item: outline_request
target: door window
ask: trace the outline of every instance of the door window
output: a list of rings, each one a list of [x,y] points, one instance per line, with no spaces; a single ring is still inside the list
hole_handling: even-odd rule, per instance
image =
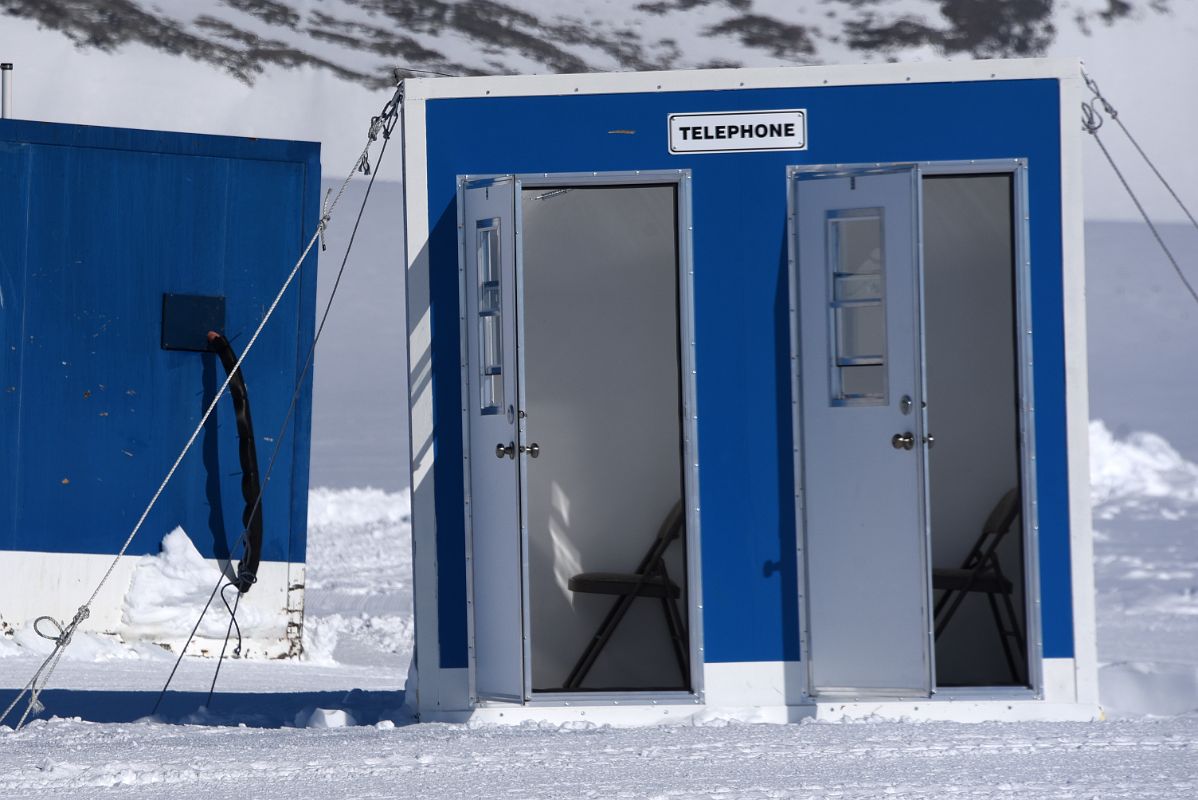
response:
[[[480,395],[481,413],[485,415],[501,414],[504,406],[501,264],[500,241],[500,218],[478,220],[476,233],[478,288],[479,295],[478,310],[478,320],[480,341]]]
[[[882,207],[829,211],[827,219],[827,260],[831,274],[831,296],[829,306],[832,353],[831,400],[834,405],[886,403],[886,372],[885,368],[886,336],[884,296],[883,213]]]

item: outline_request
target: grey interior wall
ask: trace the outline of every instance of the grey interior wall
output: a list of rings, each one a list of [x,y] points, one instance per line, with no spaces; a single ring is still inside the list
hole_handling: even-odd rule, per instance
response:
[[[981,531],[986,517],[1003,494],[1018,483],[1019,463],[1010,177],[1004,176],[932,177],[924,181],[924,260],[928,430],[936,439],[929,456],[932,548],[934,567],[959,567]],[[942,685],[1002,685],[1011,681],[985,595],[973,594],[962,605],[937,644],[937,680]],[[1015,582],[1017,612],[1022,613],[1023,580],[1019,520],[1000,550],[1001,567]]]
[[[527,485],[533,689],[559,688],[616,598],[599,595],[575,595],[566,588],[571,575],[585,571],[632,572],[652,543],[661,522],[681,496],[680,413],[674,188],[670,187],[604,187],[555,192],[543,189],[526,190],[523,197],[524,301],[522,309],[527,421],[530,441],[540,444],[541,457],[529,461]],[[593,669],[583,688],[678,686],[681,682],[659,602],[638,599]],[[668,565],[672,578],[684,585],[683,548],[678,542],[670,547]]]

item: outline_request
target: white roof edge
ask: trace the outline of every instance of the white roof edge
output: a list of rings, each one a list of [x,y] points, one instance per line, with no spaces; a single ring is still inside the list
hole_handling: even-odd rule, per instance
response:
[[[1033,58],[816,66],[796,66],[761,68],[735,68],[632,72],[428,78],[405,79],[405,100],[484,97],[693,91],[775,88],[1030,79],[1072,79],[1080,77],[1081,60],[1077,58]]]

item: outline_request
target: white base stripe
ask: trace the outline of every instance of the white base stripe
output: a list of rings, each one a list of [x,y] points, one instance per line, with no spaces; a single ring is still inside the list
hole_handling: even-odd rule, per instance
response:
[[[0,626],[16,629],[30,624],[39,616],[47,615],[68,622],[89,596],[112,562],[112,555],[0,551]],[[292,629],[290,641],[287,621],[302,619],[303,565],[264,561],[260,564],[257,584],[241,599],[241,607],[250,609],[256,618],[280,620],[276,630],[256,634],[254,642],[270,654],[286,653],[298,647],[300,630]],[[120,634],[121,616],[133,571],[142,556],[123,556],[118,561],[111,576],[92,604],[90,616],[81,626],[81,630],[95,633]],[[298,588],[290,593],[293,609],[288,609],[289,572]],[[180,630],[177,637],[162,643],[184,642],[190,630]],[[206,559],[213,569],[214,584],[219,562]],[[198,616],[202,605],[194,610]]]

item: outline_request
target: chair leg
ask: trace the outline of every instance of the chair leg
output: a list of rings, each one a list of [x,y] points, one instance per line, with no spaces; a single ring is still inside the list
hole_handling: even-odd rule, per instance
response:
[[[959,591],[954,593],[946,592],[946,596],[937,607],[943,608],[949,594],[955,594],[955,597],[949,605],[940,622],[936,623],[935,628],[935,638],[938,638],[947,626],[967,596],[967,591]]]
[[[601,623],[589,644],[569,674],[564,685],[564,689],[578,689],[616,629],[638,595],[629,594],[619,597]]]
[[[672,598],[662,597],[661,601],[675,656],[680,672],[683,683],[689,685],[688,662],[686,654],[686,635],[676,603]]]
[[[1013,682],[1021,683],[1021,676],[1015,661],[1008,638],[1008,630],[1002,618],[996,598],[993,593],[987,593],[987,597],[1003,651]]]
[[[955,593],[951,590],[944,590],[934,606],[933,612],[934,634],[934,639],[938,640],[947,622],[946,619],[943,624],[939,623],[943,609]]]
[[[1011,595],[1004,593],[1003,598],[1008,616],[1011,622],[1011,627],[1012,633],[1015,638],[1018,651],[1021,658],[1026,662],[1027,654],[1027,646],[1025,633],[1019,623],[1019,619],[1012,601]]]

